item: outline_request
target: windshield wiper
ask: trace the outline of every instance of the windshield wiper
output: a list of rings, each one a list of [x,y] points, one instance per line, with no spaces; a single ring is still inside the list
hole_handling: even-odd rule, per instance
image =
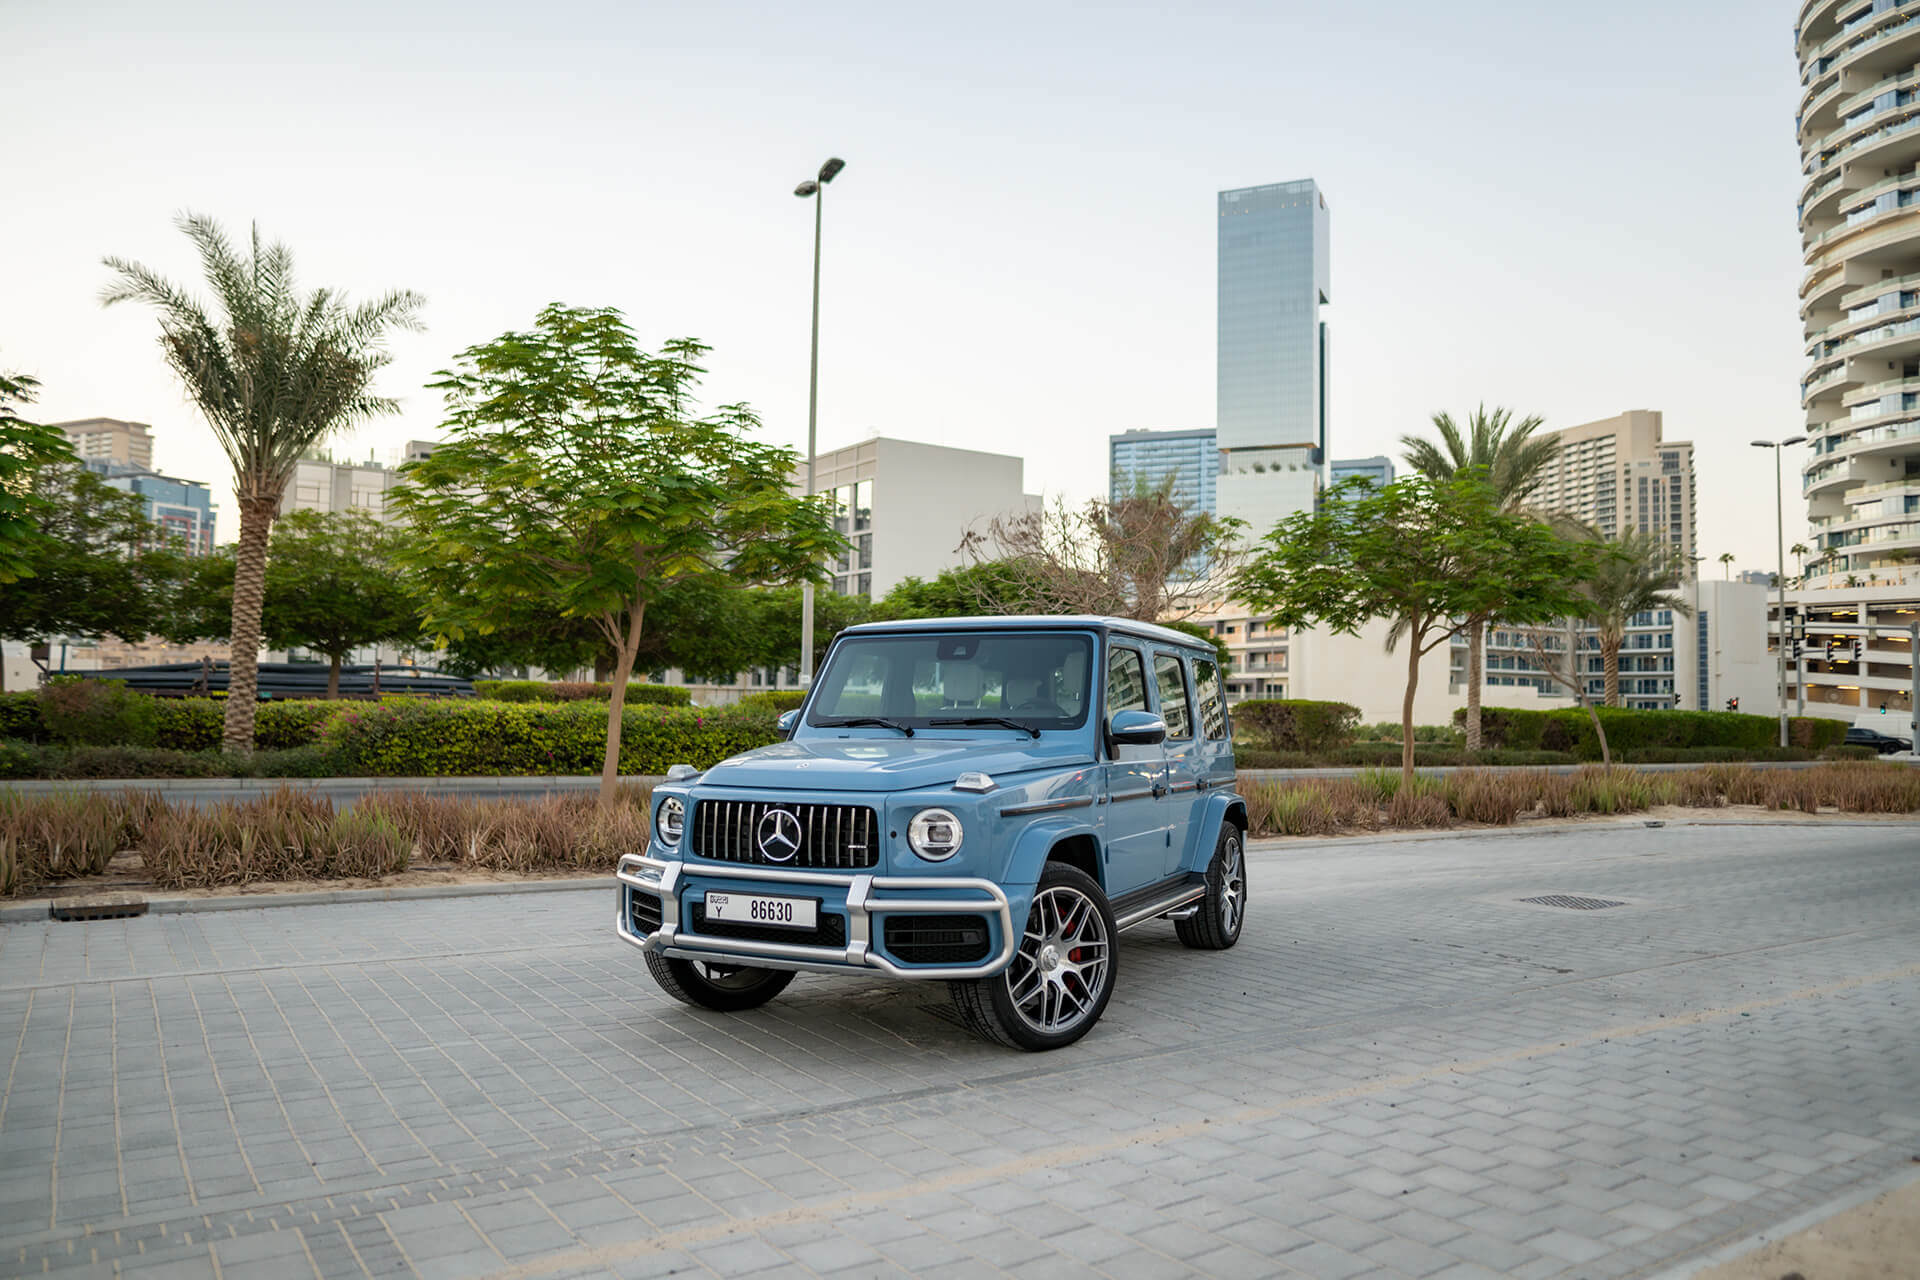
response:
[[[908,737],[914,736],[914,728],[886,717],[862,717],[840,717],[816,722],[819,727],[863,727],[867,726],[882,727],[901,731]]]
[[[977,716],[975,717],[933,719],[928,722],[930,727],[997,725],[1028,733],[1035,739],[1041,738],[1041,731],[1030,725],[1007,717],[997,716]]]

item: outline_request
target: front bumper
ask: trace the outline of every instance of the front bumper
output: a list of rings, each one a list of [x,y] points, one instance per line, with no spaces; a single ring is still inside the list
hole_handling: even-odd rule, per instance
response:
[[[684,863],[631,854],[621,857],[616,874],[621,886],[616,930],[621,938],[645,951],[682,959],[818,972],[876,970],[899,978],[956,980],[993,976],[1010,963],[1017,941],[1006,893],[992,881],[968,878],[909,877],[788,870],[766,867]],[[775,886],[802,886],[843,891],[848,934],[844,948],[699,935],[681,928],[681,883],[690,878],[753,881]],[[946,914],[973,911],[995,917],[1000,948],[979,963],[954,966],[901,965],[874,947],[872,921],[875,914]],[[645,936],[634,931],[626,904],[629,890],[649,894],[661,899],[661,926]],[[899,897],[930,890],[964,893],[956,897]]]

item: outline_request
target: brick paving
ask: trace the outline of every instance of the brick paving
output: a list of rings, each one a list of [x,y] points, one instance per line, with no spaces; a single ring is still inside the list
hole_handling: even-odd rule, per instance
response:
[[[941,987],[804,976],[768,1009],[728,1018],[669,1003],[612,933],[607,892],[324,906],[0,929],[0,1274],[199,1276],[938,1275],[1604,1277],[1648,1274],[1910,1167],[1920,1144],[1920,825],[1590,827],[1577,832],[1255,846],[1251,921],[1241,947],[1223,954],[1187,953],[1159,922],[1126,937],[1117,997],[1091,1037],[1056,1055],[1016,1055],[969,1040],[946,1014]],[[1598,895],[1631,904],[1601,912],[1527,907],[1516,899],[1553,893]]]

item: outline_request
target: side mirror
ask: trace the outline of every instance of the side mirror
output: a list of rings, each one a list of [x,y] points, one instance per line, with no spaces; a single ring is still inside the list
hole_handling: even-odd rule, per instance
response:
[[[1114,714],[1109,720],[1109,734],[1115,745],[1154,745],[1163,742],[1167,735],[1167,726],[1162,718],[1149,712],[1137,710],[1123,710]]]
[[[799,722],[800,714],[800,709],[793,709],[784,712],[779,715],[776,722],[776,727],[783,737],[791,737]]]

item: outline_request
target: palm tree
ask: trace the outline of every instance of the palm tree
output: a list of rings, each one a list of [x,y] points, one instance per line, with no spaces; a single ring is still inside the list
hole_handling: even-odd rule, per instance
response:
[[[1446,411],[1431,416],[1441,443],[1410,435],[1403,435],[1404,459],[1413,470],[1432,479],[1448,479],[1473,467],[1482,471],[1495,491],[1502,510],[1518,510],[1540,480],[1541,472],[1557,457],[1561,442],[1555,437],[1534,438],[1544,420],[1533,414],[1513,423],[1511,412],[1503,407],[1487,411],[1483,404],[1468,418],[1464,431]],[[1468,619],[1467,702],[1465,721],[1466,751],[1478,751],[1482,745],[1481,708],[1485,637],[1495,615],[1485,612]]]
[[[187,213],[175,222],[195,246],[217,310],[143,265],[112,256],[103,261],[117,276],[102,292],[103,305],[143,301],[159,311],[163,356],[208,421],[232,465],[240,518],[232,612],[230,680],[223,735],[225,749],[244,754],[252,750],[264,576],[270,530],[298,459],[336,429],[398,409],[397,402],[371,393],[373,374],[391,359],[382,345],[388,329],[419,330],[420,295],[398,290],[351,308],[343,296],[324,288],[303,295],[295,286],[291,251],[283,244],[264,245],[255,226],[248,251],[238,254],[214,220]]]
[[[1731,553],[1722,553],[1718,558],[1723,567],[1723,579],[1730,579],[1730,569],[1735,560],[1735,556]]]
[[[1609,706],[1620,706],[1619,657],[1626,627],[1637,613],[1666,608],[1688,616],[1692,608],[1674,591],[1680,580],[1680,558],[1676,549],[1656,535],[1630,531],[1617,539],[1606,540],[1606,553],[1599,557],[1591,577],[1583,586],[1590,604],[1585,619],[1596,628],[1604,669],[1604,703]]]
[[[1799,576],[1804,579],[1806,572],[1806,558],[1810,552],[1810,548],[1803,543],[1797,542],[1789,548],[1790,553],[1794,555],[1799,563]]]

